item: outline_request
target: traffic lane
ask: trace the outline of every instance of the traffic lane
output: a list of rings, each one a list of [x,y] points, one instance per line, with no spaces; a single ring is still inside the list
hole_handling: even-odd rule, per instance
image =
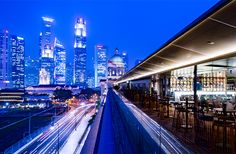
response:
[[[39,151],[39,149],[46,147],[47,147],[48,144],[52,142],[51,141],[55,140],[57,137],[57,132],[53,130],[54,131],[53,134],[50,135],[48,139],[47,137],[47,140],[43,140],[45,141],[39,145],[37,145],[37,147],[31,152]],[[60,132],[64,132],[64,130],[66,130],[68,126],[69,125],[64,126],[66,125],[62,125],[61,128],[59,125],[59,130]]]
[[[93,107],[90,107],[88,108],[84,111],[83,112],[80,116],[79,114],[75,119],[72,119],[68,125],[69,125],[67,129],[65,129],[65,131],[61,134],[59,134],[59,140],[60,138],[59,142],[60,148],[63,145],[75,128],[75,121],[81,121],[84,116],[85,116],[87,110],[88,112]],[[58,147],[58,135],[49,146],[42,152],[43,154],[54,153],[59,149],[57,149]]]
[[[39,146],[40,145],[47,141],[47,140],[51,139],[56,132],[52,130],[49,129],[48,131],[43,134],[40,138],[30,145],[23,151],[21,152],[24,153],[30,153],[33,149],[33,151],[36,150]],[[68,114],[65,116],[69,116],[70,117],[65,117],[59,120],[58,123],[63,123],[61,124],[65,123],[64,124],[63,126],[64,126],[66,121],[73,116],[70,115]]]
[[[51,131],[53,131],[53,135],[49,136],[51,137],[44,141],[44,144],[39,145],[35,150],[38,150],[38,152],[43,151],[48,147],[51,147],[48,145],[50,145],[57,140],[58,135],[58,131],[56,127],[54,130]],[[64,122],[63,121],[64,125],[60,125],[59,123],[59,139],[61,136],[61,138],[63,137],[63,133],[72,126],[74,126],[70,124],[72,123],[73,124],[75,118],[74,117],[70,119]],[[79,116],[83,113],[80,113],[76,116]],[[57,128],[58,126],[56,125]]]
[[[59,142],[60,147],[62,146],[69,136],[74,129],[75,127],[75,122],[81,120],[82,118],[85,114],[87,110],[91,108],[92,107],[88,107],[88,108],[79,114],[78,114],[76,118],[71,119],[64,130],[59,130]],[[57,151],[58,143],[58,134],[56,135],[55,135],[53,139],[48,143],[44,146],[43,146],[44,148],[40,151],[38,152],[41,153],[54,153],[52,152]],[[55,131],[57,131],[56,128]]]
[[[39,147],[39,143],[40,145],[43,141],[45,143],[46,141],[52,139],[54,135],[55,137],[56,132],[52,130],[49,129],[48,131],[43,134],[40,138],[31,144],[24,150],[21,152],[19,153],[23,153],[25,154],[30,153],[36,151]],[[66,125],[68,120],[73,119],[75,111],[77,113],[78,113],[84,110],[84,108],[90,107],[94,106],[89,104],[90,105],[86,105],[79,107],[75,110],[71,112],[70,112],[63,117],[59,120],[58,119],[58,123],[62,124],[61,128],[62,127]]]

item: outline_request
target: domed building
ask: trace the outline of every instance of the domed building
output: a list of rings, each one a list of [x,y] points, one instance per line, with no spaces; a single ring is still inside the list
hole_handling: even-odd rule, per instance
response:
[[[109,61],[108,59],[108,79],[109,81],[113,81],[117,80],[117,79],[125,74],[125,64],[124,60],[120,54],[119,55],[119,51],[116,47],[115,52],[115,53],[110,59]]]

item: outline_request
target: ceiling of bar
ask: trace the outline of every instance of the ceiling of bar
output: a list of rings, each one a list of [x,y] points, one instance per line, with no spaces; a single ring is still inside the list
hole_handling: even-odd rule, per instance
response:
[[[175,39],[164,47],[158,50],[152,55],[150,56],[119,79],[117,80],[117,84],[118,83],[141,78],[154,74],[171,70],[177,68],[188,66],[192,64],[200,63],[209,59],[232,53],[236,53],[236,1],[230,1],[228,4],[221,8],[211,15],[206,17],[200,22],[180,36]]]

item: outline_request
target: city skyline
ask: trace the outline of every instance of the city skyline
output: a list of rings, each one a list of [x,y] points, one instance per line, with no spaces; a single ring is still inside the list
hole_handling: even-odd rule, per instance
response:
[[[79,2],[73,1],[69,4],[64,1],[58,1],[56,4],[55,1],[37,1],[24,3],[24,1],[13,1],[10,2],[4,1],[1,3],[3,7],[0,11],[1,15],[3,12],[5,15],[0,17],[0,20],[3,21],[0,27],[1,29],[6,28],[12,33],[17,34],[25,38],[26,42],[26,56],[30,56],[34,59],[38,57],[37,51],[38,37],[41,25],[39,19],[43,16],[51,17],[55,19],[55,33],[68,51],[67,56],[69,60],[73,60],[73,25],[77,17],[82,17],[86,19],[87,23],[88,35],[87,52],[88,50],[88,68],[92,68],[91,60],[93,56],[94,45],[99,43],[104,44],[108,47],[108,57],[111,57],[114,48],[118,47],[121,51],[126,50],[130,57],[136,57],[129,59],[129,69],[133,67],[135,63],[135,59],[144,59],[153,52],[167,40],[212,6],[218,1],[213,0],[203,1],[173,1],[170,3],[167,1],[160,1],[156,2],[152,1],[138,1],[134,4],[129,1],[126,3],[123,1],[117,1],[113,2],[101,1],[101,3],[94,3],[83,1]],[[12,16],[7,7],[10,7],[17,11],[17,15]],[[71,9],[68,9],[65,13],[63,10],[63,15],[58,11],[61,11],[61,5]],[[162,32],[163,27],[168,27],[169,31]],[[168,10],[172,10],[176,14],[169,13]],[[30,25],[34,25],[34,29],[30,29]],[[185,14],[189,11],[193,12],[190,14]],[[146,26],[145,22],[148,22],[149,27]],[[137,42],[142,42],[142,43],[137,46]],[[132,11],[129,11],[132,3]],[[159,10],[155,14],[154,10]],[[174,24],[178,24],[175,26],[170,26]],[[122,26],[122,25],[130,24],[127,26]],[[139,23],[143,20],[143,24]],[[142,29],[142,33],[138,32]],[[148,39],[140,39],[142,38],[150,38]],[[37,12],[33,11],[35,8]],[[33,13],[28,14],[29,11]],[[142,11],[136,11],[144,9]],[[180,3],[184,5],[179,5]]]
[[[1,7],[0,14],[0,141],[0,153],[41,154],[59,153],[64,154],[95,153],[138,153],[142,154],[149,153],[187,153],[215,153],[236,153],[236,16],[236,0],[105,0],[0,0]]]

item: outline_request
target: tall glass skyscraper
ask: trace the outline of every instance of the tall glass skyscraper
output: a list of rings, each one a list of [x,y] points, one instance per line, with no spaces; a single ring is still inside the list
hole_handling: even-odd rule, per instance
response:
[[[125,72],[129,71],[128,70],[128,57],[127,52],[123,51],[122,53],[122,57],[124,62]]]
[[[106,80],[107,78],[107,48],[105,46],[101,45],[96,45],[95,48],[94,60],[95,78],[95,87],[97,87],[101,84],[99,84],[101,79]]]
[[[87,82],[86,80],[87,84],[87,87],[90,88],[94,88],[94,80],[95,82],[94,75],[94,70],[92,69],[88,70],[87,71]]]
[[[2,32],[0,32],[0,56],[1,54],[0,63],[0,89],[8,88],[10,85],[10,65],[11,67],[10,59],[11,59],[9,51],[9,35],[7,30],[2,30]]]
[[[31,86],[37,86],[39,82],[39,74],[38,76],[40,65],[39,60],[35,60],[30,57],[25,57],[25,85],[26,87]]]
[[[74,84],[80,87],[81,88],[85,88],[86,86],[86,61],[87,57],[86,48],[86,22],[83,18],[79,18],[76,20],[75,27],[75,33],[74,50]]]
[[[66,68],[66,85],[73,85],[73,61],[72,63],[67,61]]]
[[[10,35],[7,30],[3,30],[0,34],[0,56],[1,54],[0,63],[0,89],[8,88],[12,88],[23,89],[24,87],[24,61],[25,47],[25,43],[24,38],[14,35]]]
[[[39,74],[39,84],[42,85],[46,85],[53,84],[54,82],[53,77],[54,79],[54,38],[55,40],[54,36],[53,27],[54,19],[46,17],[42,17],[43,23],[43,28],[41,33],[40,34],[39,44],[40,46],[40,65],[41,63]]]
[[[66,83],[66,51],[63,45],[55,38],[55,45],[54,50],[55,62],[54,79],[54,83],[56,84],[65,85]]]
[[[11,58],[11,65],[12,63],[11,70],[11,75],[12,87],[18,89],[23,89],[24,87],[24,63],[25,43],[24,38],[14,35],[12,35],[11,38],[10,46]]]

